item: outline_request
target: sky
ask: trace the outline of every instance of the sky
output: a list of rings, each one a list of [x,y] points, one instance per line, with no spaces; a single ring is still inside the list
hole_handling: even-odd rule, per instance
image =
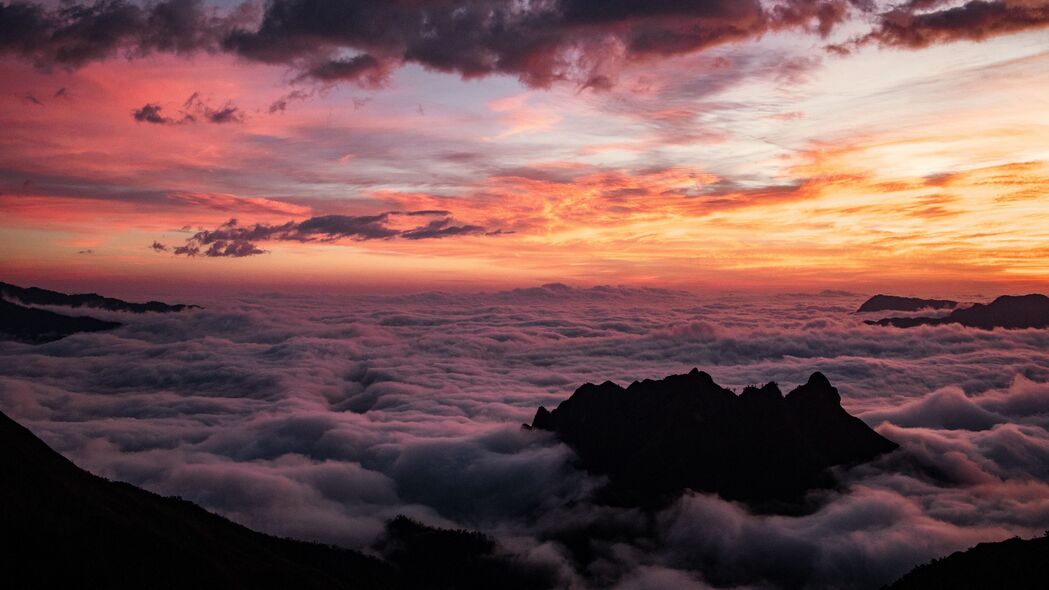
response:
[[[917,294],[1025,291],[1044,287],[1049,249],[1045,199],[1049,168],[1049,3],[1036,0],[955,1],[797,0],[768,1],[404,0],[389,2],[290,0],[250,3],[173,0],[140,5],[120,0],[95,4],[0,2],[0,267],[5,281],[59,288],[89,287],[117,294],[249,289],[369,292],[503,288],[556,281],[709,290],[888,289]]]

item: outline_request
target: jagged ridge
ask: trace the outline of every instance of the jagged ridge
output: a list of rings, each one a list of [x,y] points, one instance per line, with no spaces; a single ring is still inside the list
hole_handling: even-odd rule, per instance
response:
[[[759,509],[787,512],[797,508],[807,489],[831,486],[835,482],[827,470],[833,466],[864,462],[898,447],[841,408],[839,393],[821,373],[813,373],[808,382],[783,396],[776,384],[747,388],[739,395],[716,384],[709,374],[694,369],[688,374],[632,383],[626,390],[615,383],[585,384],[552,412],[541,406],[529,428],[550,431],[575,450],[584,469],[607,475],[610,481],[602,496],[612,503],[658,505],[688,489],[716,493],[727,499],[744,501]]]

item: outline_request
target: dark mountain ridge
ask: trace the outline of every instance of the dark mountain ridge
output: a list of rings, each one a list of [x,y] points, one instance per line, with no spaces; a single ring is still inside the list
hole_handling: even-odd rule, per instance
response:
[[[959,324],[963,326],[989,330],[996,328],[1012,329],[1043,328],[1049,327],[1049,297],[1041,294],[1030,294],[1019,296],[1000,296],[988,304],[975,304],[970,307],[955,310],[946,316],[937,318],[929,317],[887,318],[876,321],[867,321],[868,324],[904,328],[927,325]]]
[[[76,308],[83,307],[114,311],[120,311],[136,313],[154,312],[163,313],[177,312],[187,309],[200,307],[194,305],[176,304],[172,305],[156,301],[149,301],[145,303],[133,303],[114,298],[106,297],[94,293],[76,294],[69,294],[33,287],[25,288],[6,283],[0,281],[0,298],[12,300],[25,305],[67,306]]]
[[[1026,540],[1015,538],[995,543],[981,543],[963,552],[958,552],[917,567],[885,589],[889,590],[982,590],[994,588],[1017,590],[1043,590],[1049,587],[1049,530],[1045,536]]]
[[[107,321],[85,316],[70,316],[46,310],[26,307],[0,299],[0,339],[9,339],[32,344],[39,344],[54,341],[76,333],[102,331],[120,327],[120,322]]]
[[[389,522],[384,536],[374,550],[385,559],[331,546],[280,538],[253,531],[178,498],[163,497],[125,483],[112,482],[83,471],[35,437],[31,432],[0,412],[0,551],[4,556],[4,578],[16,588],[277,588],[433,589],[540,588],[553,586],[552,572],[533,568],[499,554],[495,542],[480,533],[430,528],[401,516]]]
[[[918,311],[924,309],[954,309],[959,304],[955,301],[940,299],[925,299],[913,297],[905,297],[881,294],[877,294],[866,301],[858,308],[856,313],[862,313],[884,311]]]
[[[828,468],[868,461],[898,447],[841,408],[839,391],[820,373],[813,373],[807,382],[784,396],[775,383],[747,388],[739,395],[716,384],[709,374],[693,369],[690,373],[631,383],[626,389],[614,383],[584,384],[552,412],[540,406],[529,429],[550,431],[575,450],[584,469],[609,476],[609,484],[599,495],[611,504],[659,506],[688,489],[716,493],[727,499],[742,501],[761,511],[792,512],[802,509],[806,491],[835,485]]]

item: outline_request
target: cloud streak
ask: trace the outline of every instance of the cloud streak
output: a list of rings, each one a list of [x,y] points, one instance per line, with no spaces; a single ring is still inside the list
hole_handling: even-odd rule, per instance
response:
[[[936,44],[943,44],[958,41],[981,41],[995,36],[1049,27],[1049,3],[1038,0],[972,0],[961,5],[930,11],[929,8],[938,7],[945,2],[910,2],[879,15],[874,30],[845,45],[832,47],[837,51],[848,51],[849,47],[875,44],[885,47],[920,49]]]
[[[195,91],[183,104],[178,118],[169,117],[162,114],[163,107],[156,103],[147,103],[140,108],[132,111],[132,117],[135,121],[161,125],[178,125],[196,122],[201,119],[207,122],[219,124],[228,123],[240,123],[244,121],[244,112],[228,100],[222,107],[216,108],[212,107],[208,104]]]
[[[292,221],[276,225],[258,223],[250,227],[240,226],[235,218],[215,229],[198,231],[182,245],[171,248],[174,255],[241,258],[266,253],[256,243],[270,241],[284,241],[304,243],[321,242],[328,243],[346,239],[361,241],[391,239],[422,240],[475,235],[497,235],[497,231],[489,231],[478,225],[456,223],[447,210],[421,210],[417,211],[392,211],[360,216],[340,215],[315,216],[298,222]],[[436,217],[423,225],[404,228],[394,227],[392,221],[398,218]],[[157,251],[167,251],[167,246],[154,241],[152,248]]]

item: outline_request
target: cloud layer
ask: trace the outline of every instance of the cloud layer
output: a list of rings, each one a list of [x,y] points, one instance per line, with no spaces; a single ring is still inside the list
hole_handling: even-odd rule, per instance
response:
[[[116,55],[138,56],[159,52],[183,55],[199,52],[229,52],[253,61],[291,66],[299,72],[295,79],[327,83],[347,81],[370,87],[381,86],[393,68],[407,62],[469,78],[498,74],[514,75],[529,86],[542,87],[568,79],[585,88],[607,89],[614,84],[618,65],[699,51],[716,45],[755,38],[772,31],[793,30],[825,37],[841,23],[872,17],[875,29],[855,42],[914,48],[961,39],[972,40],[1049,25],[1049,10],[1044,3],[1030,0],[973,0],[957,7],[943,2],[911,2],[880,12],[879,4],[870,0],[756,0],[640,1],[546,0],[524,3],[508,0],[433,0],[425,2],[374,2],[363,0],[269,0],[260,15],[258,6],[247,2],[225,12],[196,0],[168,0],[143,6],[123,0],[100,0],[93,3],[69,3],[50,10],[38,4],[18,1],[0,5],[0,50],[19,55],[44,68],[74,68]]]
[[[983,541],[1037,534],[1049,526],[1049,356],[1049,332],[1036,330],[984,331],[946,325],[905,330],[867,326],[850,313],[866,296],[835,292],[813,295],[714,298],[673,291],[611,287],[580,289],[555,284],[497,293],[335,297],[259,296],[230,300],[197,299],[206,309],[177,314],[120,317],[126,326],[104,334],[81,334],[38,347],[0,342],[0,407],[86,468],[166,494],[178,494],[263,531],[359,547],[371,543],[385,519],[402,512],[438,525],[482,528],[523,559],[557,567],[563,582],[576,587],[828,586],[875,588],[920,562]],[[869,465],[843,472],[844,488],[823,493],[823,508],[807,516],[760,516],[710,495],[690,495],[658,515],[594,505],[588,498],[601,482],[573,468],[569,450],[543,434],[520,431],[539,404],[554,406],[582,382],[610,379],[623,383],[701,367],[727,387],[775,380],[790,387],[820,369],[842,390],[844,405],[904,449]]]

